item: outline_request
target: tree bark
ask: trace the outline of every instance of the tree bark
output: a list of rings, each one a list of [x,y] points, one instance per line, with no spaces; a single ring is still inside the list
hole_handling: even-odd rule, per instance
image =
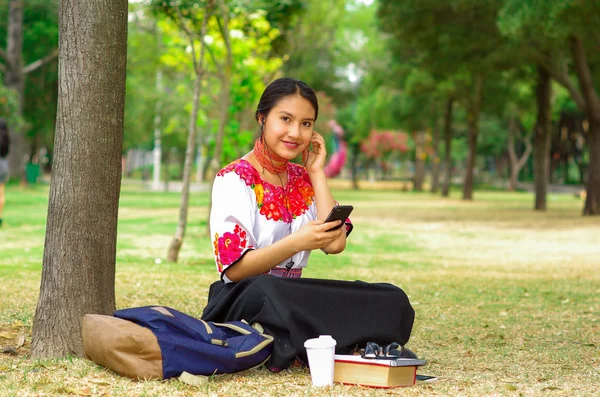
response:
[[[162,111],[163,83],[162,84],[163,76],[162,70],[159,68],[156,73],[156,89],[158,96],[155,106],[154,129],[153,167],[153,182],[152,187],[154,191],[160,191],[161,160],[162,151],[161,136],[161,128],[162,120],[161,122]]]
[[[189,204],[189,187],[191,178],[192,166],[194,157],[196,134],[196,124],[199,108],[199,101],[201,93],[201,76],[196,76],[194,84],[192,116],[190,120],[186,152],[185,157],[179,216],[178,224],[175,235],[172,240],[168,249],[167,256],[167,260],[171,262],[177,262],[179,253],[184,240],[187,223],[187,219]]]
[[[4,73],[5,80],[4,81],[6,87],[16,92],[18,99],[18,106],[16,110],[17,114],[13,115],[15,119],[22,120],[23,116],[24,100],[25,96],[24,89],[24,83],[25,75],[34,71],[56,58],[58,54],[57,50],[40,59],[39,59],[24,67],[22,54],[23,46],[23,0],[10,0],[9,7],[9,14],[7,34],[7,48],[6,52],[2,54],[5,62]],[[10,176],[19,179],[23,182],[26,182],[25,174],[24,159],[27,154],[32,151],[27,147],[27,142],[21,129],[23,127],[13,125],[8,127],[11,129],[11,146],[9,154],[9,164]]]
[[[440,170],[440,157],[439,152],[440,132],[438,126],[438,119],[437,115],[436,106],[432,106],[433,121],[432,124],[432,145],[433,149],[432,164],[432,180],[430,192],[434,194],[438,192],[439,188]]]
[[[425,144],[425,131],[419,131],[413,134],[413,138],[415,142],[415,170],[413,178],[413,191],[422,191],[425,174],[425,152],[424,148]]]
[[[448,197],[451,182],[452,172],[451,146],[453,133],[452,126],[452,113],[454,100],[452,96],[449,96],[446,103],[446,109],[444,117],[444,132],[445,146],[444,169],[445,171],[442,192],[442,197]]]
[[[359,145],[356,143],[349,143],[350,151],[350,165],[352,184],[352,190],[359,190],[358,175],[358,167]]]
[[[128,5],[126,0],[100,0],[76,2],[61,0],[59,4],[59,27],[60,37],[58,106],[52,181],[50,189],[47,224],[40,294],[33,325],[33,339],[31,353],[33,357],[57,357],[69,354],[82,355],[81,325],[83,316],[88,313],[111,314],[115,308],[115,271],[117,224],[121,177],[121,157],[124,119]]]
[[[582,94],[585,100],[585,111],[589,124],[588,140],[589,154],[588,176],[585,206],[584,205],[583,215],[600,215],[600,100],[594,86],[591,73],[582,40],[576,36],[572,36],[570,39],[572,57],[574,62],[574,67],[579,83]]]
[[[468,148],[469,150],[467,162],[465,179],[463,187],[463,200],[473,200],[474,169],[475,167],[477,141],[479,126],[479,118],[482,100],[483,82],[483,77],[479,74],[475,76],[473,96],[469,99],[468,120]]]
[[[6,58],[5,85],[7,88],[15,91],[18,97],[17,118],[22,120],[24,101],[24,80],[22,55],[23,37],[23,9],[22,0],[10,0],[9,7],[9,14]],[[11,127],[11,146],[9,154],[9,163],[10,175],[24,181],[25,180],[25,171],[23,159],[26,152],[25,143],[22,131],[18,128]]]
[[[202,134],[199,134],[196,146],[197,146],[196,163],[197,164],[195,181],[200,184],[204,182],[204,174],[205,170],[204,163],[206,155],[206,146],[200,136]]]
[[[509,191],[515,191],[517,187],[519,173],[527,161],[531,153],[533,148],[530,141],[530,137],[525,137],[523,140],[526,146],[525,152],[518,158],[515,147],[515,137],[520,135],[519,134],[518,126],[515,118],[513,116],[510,120],[508,140],[508,150],[511,168],[510,170]]]
[[[547,190],[549,181],[550,169],[550,150],[552,121],[551,120],[551,81],[550,76],[543,67],[538,66],[538,77],[536,89],[537,113],[537,117],[535,129],[534,160],[535,205],[534,209],[538,211],[545,211],[547,208]]]
[[[189,187],[191,179],[192,168],[195,152],[196,134],[202,83],[204,71],[203,69],[205,49],[204,39],[207,29],[207,23],[210,16],[208,5],[206,11],[203,17],[202,26],[199,39],[200,41],[200,56],[197,60],[194,43],[194,35],[187,27],[179,9],[177,9],[181,23],[181,25],[187,34],[191,44],[195,76],[193,95],[193,104],[189,124],[187,146],[185,155],[183,181],[181,195],[178,225],[174,236],[167,251],[167,260],[171,262],[177,262],[179,253],[185,236],[189,203]]]

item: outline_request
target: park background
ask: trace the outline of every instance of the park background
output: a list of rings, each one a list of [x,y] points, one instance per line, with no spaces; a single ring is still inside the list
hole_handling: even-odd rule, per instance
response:
[[[298,368],[275,376],[264,369],[214,378],[204,390],[174,382],[132,382],[83,360],[77,327],[81,313],[160,303],[199,317],[206,302],[208,286],[217,279],[207,227],[211,180],[219,168],[249,151],[258,133],[253,114],[263,88],[280,75],[299,78],[318,91],[320,110],[316,128],[328,141],[330,184],[338,202],[354,205],[355,230],[343,256],[313,255],[306,276],[394,283],[407,291],[418,315],[409,346],[430,363],[421,371],[440,376],[439,382],[386,394],[429,395],[594,395],[600,371],[599,349],[600,177],[600,35],[600,1],[353,0],[223,1],[129,1],[127,13],[126,62],[108,65],[127,78],[121,100],[124,107],[121,129],[96,129],[93,124],[59,125],[59,87],[66,82],[77,84],[77,74],[59,74],[59,62],[69,55],[58,51],[59,16],[70,16],[66,2],[33,0],[0,0],[0,55],[3,84],[0,88],[0,113],[11,125],[10,178],[0,244],[0,395],[322,395],[310,386],[309,372]],[[85,175],[74,193],[50,185],[57,164],[68,162],[70,176]],[[124,34],[94,12],[78,13],[80,26],[96,21],[94,35]],[[88,274],[101,268],[103,284],[91,300],[104,302],[100,309],[81,297],[89,296]],[[79,110],[91,121],[109,114],[111,106],[89,108],[82,92]],[[329,395],[375,395],[375,390],[335,385]],[[103,100],[102,90],[111,88],[99,69],[89,94]],[[97,13],[123,10],[124,1],[110,0],[89,9]],[[41,290],[68,291],[54,302],[38,300]],[[110,204],[92,199],[102,189],[113,191]],[[47,222],[65,218],[68,228],[47,228]],[[103,219],[114,220],[115,227],[104,234]],[[117,156],[98,157],[108,146]],[[37,310],[53,320],[35,321]],[[99,215],[85,218],[84,205]],[[43,265],[59,275],[42,275]],[[98,234],[107,240],[99,243],[88,236]]]

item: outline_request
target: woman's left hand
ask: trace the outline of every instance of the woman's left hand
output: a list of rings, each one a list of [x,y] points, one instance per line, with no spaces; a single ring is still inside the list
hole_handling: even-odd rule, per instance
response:
[[[313,131],[310,142],[312,145],[312,151],[308,151],[308,147],[306,150],[308,154],[308,157],[305,161],[307,171],[310,173],[323,171],[325,164],[327,154],[326,149],[324,138],[317,132]]]

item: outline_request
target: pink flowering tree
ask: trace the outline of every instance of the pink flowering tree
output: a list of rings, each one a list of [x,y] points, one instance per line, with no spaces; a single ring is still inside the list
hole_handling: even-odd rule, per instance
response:
[[[388,174],[391,170],[392,161],[399,158],[403,154],[409,151],[408,138],[408,134],[402,131],[386,130],[385,131],[371,130],[369,136],[361,142],[361,151],[367,160],[367,164],[371,165],[375,164],[382,170],[384,174]]]

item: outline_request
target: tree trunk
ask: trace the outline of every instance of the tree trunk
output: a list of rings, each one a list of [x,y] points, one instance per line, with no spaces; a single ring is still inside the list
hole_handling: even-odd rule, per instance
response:
[[[425,131],[419,131],[413,134],[413,138],[415,142],[415,172],[413,178],[413,191],[422,191],[425,174],[425,158],[426,154],[424,149],[425,143]]]
[[[535,204],[534,210],[545,211],[547,208],[546,196],[550,172],[550,149],[552,121],[551,118],[551,80],[549,75],[543,67],[538,66],[538,78],[536,90],[537,112],[537,117],[535,129],[534,160]]]
[[[529,135],[523,138],[526,148],[521,157],[517,157],[515,146],[515,136],[519,137],[519,128],[515,118],[511,117],[509,124],[508,145],[508,150],[511,166],[509,184],[509,191],[515,191],[517,187],[519,173],[527,161],[531,153],[533,148],[531,144]]]
[[[24,79],[22,54],[23,32],[23,11],[22,0],[10,0],[9,7],[9,14],[6,58],[5,85],[7,88],[16,92],[18,97],[18,105],[16,118],[22,119],[24,102]],[[18,128],[11,127],[11,146],[9,154],[9,163],[10,175],[26,182],[23,158],[27,151],[25,147],[25,140],[22,131]]]
[[[163,86],[162,82],[163,78],[162,70],[158,69],[156,73],[156,90],[158,95],[156,104],[155,105],[154,132],[153,164],[153,182],[152,187],[154,191],[160,190],[161,157],[162,152],[161,143],[161,116],[162,108]]]
[[[358,175],[358,165],[359,145],[356,143],[350,143],[350,151],[351,155],[350,160],[350,164],[352,184],[352,190],[359,190]]]
[[[189,187],[190,183],[195,149],[196,133],[196,126],[199,109],[199,104],[201,93],[201,85],[202,77],[197,75],[194,83],[192,115],[190,119],[186,152],[185,156],[183,180],[181,195],[180,207],[178,224],[175,235],[172,240],[168,249],[167,260],[171,262],[177,262],[179,253],[185,236],[189,203]]]
[[[581,39],[575,35],[570,38],[572,56],[581,91],[585,101],[585,110],[589,125],[588,141],[589,153],[589,160],[586,198],[583,215],[600,215],[600,100],[594,86],[583,43]]]
[[[454,99],[450,95],[447,100],[446,106],[446,110],[444,116],[444,131],[445,147],[444,170],[445,170],[444,181],[442,191],[442,197],[449,197],[449,191],[451,182],[452,172],[451,146],[453,133],[452,128],[452,111]]]
[[[463,200],[473,200],[474,171],[476,158],[477,139],[479,126],[479,118],[482,100],[483,79],[481,75],[476,75],[474,83],[474,90],[472,98],[469,99],[468,120],[468,148],[469,150],[467,162],[465,179],[463,189]]]
[[[18,104],[15,115],[11,118],[22,121],[23,117],[24,97],[24,81],[25,75],[34,71],[56,58],[58,51],[56,50],[44,57],[33,62],[25,67],[23,65],[22,51],[23,43],[23,0],[10,0],[9,7],[9,16],[7,34],[7,52],[2,54],[5,62],[4,81],[6,87],[16,92],[18,99]],[[27,144],[21,124],[17,126],[11,125],[11,146],[9,154],[9,166],[10,176],[17,178],[26,183],[25,173],[24,159],[27,154],[31,152]]]
[[[207,23],[210,16],[209,11],[213,4],[208,4],[203,18],[201,31],[199,37],[200,43],[200,56],[197,60],[194,44],[194,35],[187,27],[182,19],[181,11],[177,8],[178,13],[183,27],[189,38],[192,50],[192,54],[195,76],[193,95],[193,104],[189,124],[187,146],[185,156],[183,179],[183,184],[181,194],[179,217],[177,229],[168,249],[167,256],[167,260],[171,262],[177,262],[179,253],[184,239],[187,223],[187,219],[189,203],[189,187],[191,179],[192,168],[195,152],[196,134],[202,84],[205,47],[204,39],[207,29]]]
[[[517,161],[518,163],[515,147],[514,131],[512,129],[509,131],[508,142],[508,150],[510,162],[510,169],[509,186],[508,191],[515,191],[517,186],[518,174],[520,170],[517,166]],[[511,124],[513,121],[511,118]]]
[[[174,161],[172,161],[173,154],[172,156],[172,150],[169,150],[164,153],[161,153],[162,166],[164,183],[163,191],[165,192],[169,192],[170,171],[169,173],[170,164]]]
[[[433,115],[432,132],[432,145],[433,149],[432,164],[432,182],[430,191],[434,194],[438,192],[439,188],[440,166],[439,144],[440,140],[440,134],[438,126],[438,121],[437,112],[432,105],[434,117]]]
[[[115,308],[115,270],[117,223],[121,176],[121,159],[125,96],[128,4],[126,0],[104,0],[74,2],[61,0],[59,6],[60,48],[58,104],[52,181],[50,189],[46,235],[40,294],[33,325],[33,340],[31,353],[33,357],[57,357],[69,354],[83,355],[81,332],[82,317],[88,313],[111,314]]]
[[[199,184],[203,183],[204,179],[204,172],[205,170],[204,163],[206,155],[206,146],[200,136],[200,133],[198,136],[196,147],[197,145],[196,162],[197,167],[196,170],[196,174],[195,181]]]

